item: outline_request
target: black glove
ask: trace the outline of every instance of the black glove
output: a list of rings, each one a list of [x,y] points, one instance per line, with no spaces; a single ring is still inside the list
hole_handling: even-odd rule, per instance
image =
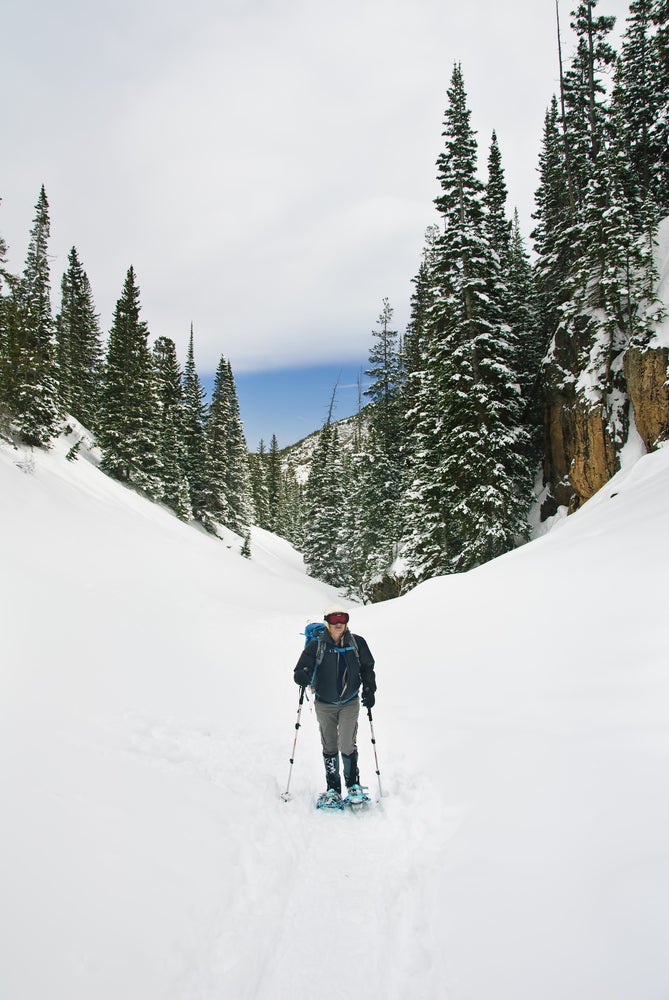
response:
[[[367,687],[363,687],[361,700],[364,707],[371,709],[375,703],[375,694],[372,689]]]
[[[294,679],[297,684],[302,687],[308,686],[311,682],[312,671],[307,668],[303,668],[300,670],[295,670],[294,675]]]

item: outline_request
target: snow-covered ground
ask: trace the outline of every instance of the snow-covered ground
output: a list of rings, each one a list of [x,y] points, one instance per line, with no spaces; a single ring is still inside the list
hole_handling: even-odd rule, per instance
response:
[[[669,530],[669,447],[628,466],[579,512],[527,546],[466,575],[431,581],[400,600],[352,610],[352,626],[368,639],[377,660],[378,694],[374,723],[384,796],[365,815],[318,813],[312,800],[323,784],[315,717],[305,705],[291,782],[292,801],[283,803],[299,695],[291,677],[307,619],[320,618],[334,591],[307,578],[291,547],[264,532],[254,533],[252,561],[171,515],[103,476],[86,455],[67,463],[63,441],[50,454],[20,452],[0,445],[0,629],[0,997],[4,1000],[346,1000],[665,1000],[669,995]],[[368,720],[362,716],[359,738],[362,776],[378,800]]]

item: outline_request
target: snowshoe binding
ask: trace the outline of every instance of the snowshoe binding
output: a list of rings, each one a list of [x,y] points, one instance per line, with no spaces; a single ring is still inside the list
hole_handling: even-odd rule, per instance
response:
[[[343,805],[348,806],[354,809],[358,809],[362,807],[371,800],[370,799],[363,787],[359,784],[355,783],[348,788],[348,793],[343,801]]]
[[[332,788],[320,794],[316,802],[316,807],[319,809],[343,809],[343,801],[339,792]]]

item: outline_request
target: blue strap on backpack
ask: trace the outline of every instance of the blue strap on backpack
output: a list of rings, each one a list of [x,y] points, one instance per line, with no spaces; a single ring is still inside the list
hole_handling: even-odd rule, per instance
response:
[[[325,654],[326,648],[326,643],[323,637],[326,627],[324,622],[314,622],[306,624],[304,632],[305,638],[305,648],[311,640],[317,640],[318,644],[315,660],[315,666],[309,686],[313,686],[317,670]],[[350,651],[354,651],[360,664],[360,658],[357,643],[352,633],[349,633],[353,645],[346,647],[332,647],[333,651],[340,654],[344,654]]]
[[[304,632],[305,638],[305,647],[313,640],[318,641],[318,646],[315,659],[314,669],[309,686],[313,686],[318,667],[324,656],[325,652],[326,644],[323,638],[326,626],[323,622],[314,622],[306,624]]]

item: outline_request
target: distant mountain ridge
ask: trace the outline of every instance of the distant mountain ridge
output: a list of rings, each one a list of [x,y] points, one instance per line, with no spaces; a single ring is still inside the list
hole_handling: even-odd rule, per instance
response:
[[[282,468],[284,472],[291,464],[299,483],[304,484],[308,478],[314,453],[317,447],[323,428],[321,427],[299,441],[280,450]],[[367,408],[363,408],[358,414],[332,422],[332,426],[337,428],[339,447],[345,451],[354,451],[356,439],[365,434],[367,426]]]

